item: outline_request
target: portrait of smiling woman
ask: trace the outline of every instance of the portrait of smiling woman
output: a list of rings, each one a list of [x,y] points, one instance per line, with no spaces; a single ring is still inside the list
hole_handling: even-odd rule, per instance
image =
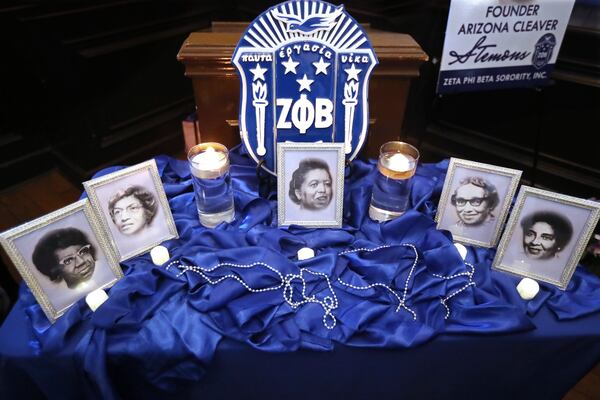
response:
[[[525,254],[528,258],[545,260],[558,256],[559,252],[564,249],[571,239],[573,232],[573,228],[571,223],[567,218],[562,215],[552,211],[539,211],[524,217],[520,223],[523,233],[523,249]]]
[[[307,159],[301,161],[298,168],[294,172],[290,181],[289,196],[293,203],[297,204],[303,209],[316,211],[325,209],[331,203],[333,191],[332,185],[333,185],[331,173],[326,162],[320,159],[315,158]]]
[[[122,276],[122,272],[105,238],[88,200],[84,199],[49,214],[0,234],[0,242],[36,298],[49,320],[53,321],[60,316],[72,305],[93,290],[110,286]]]
[[[345,158],[341,144],[335,143],[279,143],[278,148],[278,219],[279,225],[300,225],[314,227],[341,227],[343,201],[343,183]]]
[[[511,215],[498,247],[493,263],[493,268],[499,270],[553,284],[564,290],[585,250],[586,246],[600,216],[600,203],[526,186],[522,186],[513,208]]]
[[[472,226],[472,227],[495,222],[495,216],[493,212],[499,202],[499,198],[497,190],[495,186],[484,178],[477,176],[470,176],[460,181],[458,186],[451,197],[451,203],[456,209],[457,219],[456,224],[466,226]]]
[[[62,229],[52,230],[42,237],[35,247],[32,255],[33,263],[37,269],[39,271],[54,283],[64,282],[69,289],[74,289],[84,282],[89,281],[95,271],[96,259],[96,249],[84,233],[80,230],[76,228],[64,228]]]
[[[479,163],[467,160],[451,158],[436,216],[437,227],[451,232],[454,240],[462,243],[484,247],[493,247],[498,242],[502,228],[521,175],[521,171],[488,164]]]

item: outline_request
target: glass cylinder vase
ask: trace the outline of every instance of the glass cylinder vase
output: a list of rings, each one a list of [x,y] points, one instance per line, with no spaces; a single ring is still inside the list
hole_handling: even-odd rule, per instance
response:
[[[410,144],[397,141],[388,142],[381,146],[377,167],[378,171],[373,187],[372,197],[369,209],[369,215],[371,219],[380,222],[387,221],[399,217],[408,209],[413,177],[415,173],[418,161],[420,155],[418,150]]]
[[[235,215],[232,185],[230,173],[230,165],[228,149],[224,145],[212,142],[198,144],[188,151],[188,160],[192,177],[195,199],[200,222],[203,226],[212,228],[223,222],[230,222],[234,219]]]

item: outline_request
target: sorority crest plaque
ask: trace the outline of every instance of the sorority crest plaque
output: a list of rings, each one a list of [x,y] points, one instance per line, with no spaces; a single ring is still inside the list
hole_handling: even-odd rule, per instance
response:
[[[344,143],[344,151],[348,160],[354,159],[365,142],[368,128],[368,81],[374,67],[378,61],[365,32],[343,7],[316,0],[287,1],[270,8],[255,19],[245,31],[234,52],[232,60],[238,71],[241,83],[239,125],[242,141],[250,156],[267,171],[276,175],[276,150],[278,142],[309,142]]]

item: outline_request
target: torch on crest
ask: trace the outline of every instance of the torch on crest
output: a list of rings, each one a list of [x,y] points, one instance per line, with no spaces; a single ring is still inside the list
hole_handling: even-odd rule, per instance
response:
[[[366,141],[368,122],[368,82],[373,69],[379,63],[363,28],[342,7],[316,0],[286,1],[268,9],[249,25],[239,42],[232,59],[240,77],[241,82],[239,125],[242,142],[249,155],[267,171],[276,175],[276,150],[278,142],[308,142],[343,143],[348,161],[355,158]]]

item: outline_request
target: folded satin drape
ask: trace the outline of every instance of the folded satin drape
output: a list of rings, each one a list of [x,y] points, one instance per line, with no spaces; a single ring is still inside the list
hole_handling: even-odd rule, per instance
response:
[[[600,279],[578,267],[566,292],[542,283],[540,294],[531,302],[522,301],[515,290],[518,278],[490,270],[495,250],[470,248],[466,264],[458,254],[448,232],[436,230],[433,220],[449,162],[420,165],[415,176],[410,200],[411,210],[398,219],[380,225],[368,219],[368,208],[376,169],[373,162],[354,161],[346,171],[344,202],[344,226],[340,229],[277,228],[275,189],[265,198],[258,198],[259,184],[254,164],[238,148],[231,152],[236,220],[209,230],[199,225],[187,162],[163,156],[155,158],[181,238],[163,244],[168,247],[174,264],[169,268],[153,266],[148,253],[121,263],[125,277],[109,290],[109,299],[93,314],[81,300],[51,326],[26,286],[21,287],[19,304],[27,309],[23,316],[31,327],[29,342],[30,351],[42,357],[66,355],[80,382],[79,391],[93,397],[118,398],[110,374],[112,364],[135,366],[135,377],[167,391],[184,382],[201,379],[222,337],[232,338],[264,351],[285,352],[299,349],[332,350],[336,343],[362,347],[413,347],[444,333],[490,334],[536,329],[529,317],[545,306],[560,319],[571,319],[600,310]],[[50,398],[58,386],[46,375],[35,380]],[[301,247],[311,247],[317,253],[313,259],[298,261],[295,254]],[[197,266],[209,270],[204,277],[194,272],[182,270],[180,266]],[[259,263],[251,267],[224,266],[210,270],[221,262],[237,265]],[[250,292],[240,281],[254,289],[280,287],[274,291]],[[115,167],[102,171],[98,176],[120,169]],[[290,278],[286,287],[282,278]]]

